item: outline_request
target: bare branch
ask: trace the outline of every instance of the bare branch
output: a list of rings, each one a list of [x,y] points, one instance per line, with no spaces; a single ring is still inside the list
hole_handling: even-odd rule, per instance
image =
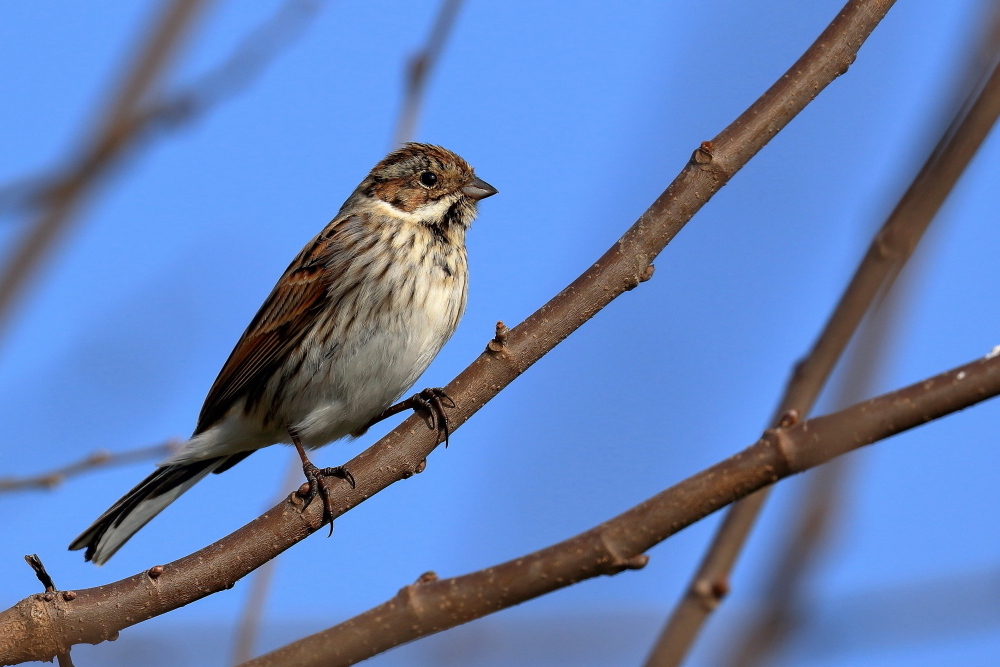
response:
[[[916,177],[876,236],[822,332],[809,353],[795,368],[771,424],[777,424],[788,415],[808,415],[819,393],[865,313],[880,293],[884,293],[909,257],[949,193],[1000,115],[1000,64],[995,60],[954,119]],[[696,573],[661,633],[646,663],[646,667],[664,667],[680,665],[708,617],[729,590],[729,575],[767,496],[767,489],[741,501],[728,511]],[[703,591],[715,591],[712,599],[706,599]]]
[[[852,0],[791,69],[713,141],[703,143],[671,184],[614,245],[576,280],[513,330],[502,329],[485,352],[445,388],[457,405],[448,415],[454,430],[530,366],[619,295],[652,277],[651,262],[702,206],[785,125],[853,62],[858,49],[888,10],[893,0]],[[96,643],[114,637],[122,629],[232,586],[234,582],[321,527],[323,510],[317,502],[302,511],[300,499],[293,497],[225,538],[187,557],[99,588],[81,590],[71,605],[56,600],[57,609],[42,614],[31,597],[0,614],[0,664],[47,659],[78,642]],[[347,464],[357,480],[356,490],[345,484],[334,487],[330,496],[334,516],[339,516],[384,488],[423,469],[427,457],[437,445],[437,431],[429,431],[419,417],[411,416],[378,442]]]
[[[24,560],[32,569],[44,589],[43,599],[48,600],[53,599],[58,591],[52,579],[41,560],[37,554],[24,555]],[[56,656],[59,667],[73,667],[73,662],[68,648],[65,652]]]
[[[239,620],[233,646],[233,655],[231,664],[238,664],[249,660],[254,654],[254,649],[259,632],[265,606],[278,559],[277,557],[268,561],[253,573],[245,604]],[[291,488],[302,478],[302,466],[296,454],[292,453],[277,496],[273,502],[281,502],[286,494],[286,489]]]
[[[105,116],[88,139],[74,166],[59,180],[58,187],[50,188],[38,217],[32,222],[0,273],[0,332],[7,326],[15,302],[53,245],[66,230],[84,195],[94,181],[105,172],[112,160],[127,143],[134,130],[133,118],[140,105],[155,88],[184,36],[207,0],[165,0],[160,15],[151,27],[149,35],[140,40],[140,54],[128,60],[136,65],[127,72],[113,95]]]
[[[406,82],[403,102],[399,116],[393,142],[393,148],[413,139],[428,80],[449,36],[457,14],[461,7],[463,0],[443,0],[424,48],[412,57],[407,68]]]
[[[727,651],[727,663],[733,667],[749,667],[766,664],[768,659],[797,627],[803,612],[803,588],[818,556],[829,540],[832,525],[844,502],[844,495],[851,459],[838,458],[813,471],[806,486],[795,500],[790,530],[767,561],[765,592],[766,603],[745,616],[740,628],[741,635]],[[838,409],[859,402],[869,395],[874,380],[881,367],[899,312],[899,290],[902,285],[896,284],[887,301],[875,308],[858,333],[858,338],[841,386],[840,396],[832,403]]]
[[[158,34],[152,39],[142,41],[149,49],[129,78],[103,123],[89,140],[85,149],[55,176],[25,178],[0,189],[0,206],[27,205],[40,207],[41,211],[0,273],[0,335],[8,324],[16,301],[51,249],[68,229],[73,216],[87,194],[131,151],[158,132],[192,122],[212,107],[244,90],[260,75],[275,56],[300,36],[319,8],[320,0],[287,0],[272,17],[245,37],[226,60],[188,86],[158,99],[151,99],[170,55],[196,11],[207,0],[175,0],[166,19],[156,27],[168,35]]]
[[[180,442],[172,440],[161,444],[113,453],[105,450],[98,450],[80,460],[41,474],[23,477],[8,476],[0,478],[0,493],[28,490],[47,490],[58,486],[68,478],[98,469],[129,464],[142,461],[162,459],[174,451]]]
[[[160,99],[141,111],[136,120],[137,129],[147,133],[165,127],[174,127],[193,120],[218,104],[239,94],[252,84],[275,58],[302,35],[320,9],[321,0],[286,0],[273,15],[244,38],[226,60],[184,88]]]
[[[430,635],[593,577],[644,567],[649,558],[643,552],[734,500],[786,477],[827,462],[833,458],[1000,394],[1000,356],[973,362],[915,384],[856,405],[842,411],[789,426],[768,430],[755,444],[588,531],[560,543],[479,572],[448,579],[425,576],[403,589],[392,599],[352,619],[243,664],[241,667],[345,667],[419,637]]]

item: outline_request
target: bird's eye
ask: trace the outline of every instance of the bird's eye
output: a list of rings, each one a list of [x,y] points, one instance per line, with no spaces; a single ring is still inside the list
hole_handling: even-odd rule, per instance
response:
[[[425,171],[419,176],[420,183],[424,186],[429,188],[434,186],[437,182],[438,178],[436,174],[429,171]]]

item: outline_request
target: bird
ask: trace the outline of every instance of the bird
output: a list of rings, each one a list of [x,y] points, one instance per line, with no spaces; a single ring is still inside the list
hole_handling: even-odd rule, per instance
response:
[[[124,543],[179,496],[210,473],[224,473],[258,449],[275,444],[292,444],[299,454],[309,486],[306,505],[318,494],[324,502],[324,521],[332,520],[327,479],[339,477],[354,485],[353,474],[341,467],[317,469],[305,452],[345,437],[357,437],[381,419],[409,408],[425,414],[429,426],[448,436],[445,408],[455,405],[442,389],[428,389],[393,405],[426,369],[455,330],[466,307],[468,272],[465,236],[477,213],[478,202],[499,192],[480,178],[463,158],[440,146],[409,142],[382,159],[350,195],[331,222],[302,249],[286,269],[234,347],[206,397],[191,438],[103,514],[68,546],[70,550],[84,549],[84,560],[103,565]]]

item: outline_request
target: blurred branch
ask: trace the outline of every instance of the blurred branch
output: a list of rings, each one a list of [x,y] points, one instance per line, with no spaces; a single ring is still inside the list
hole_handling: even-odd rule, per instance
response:
[[[412,57],[407,68],[404,97],[393,141],[393,148],[413,140],[419,115],[423,102],[428,79],[436,64],[450,33],[458,12],[462,4],[462,0],[442,0],[439,11],[423,49]]]
[[[138,119],[138,127],[147,131],[162,128],[172,128],[194,120],[210,109],[244,91],[258,79],[279,54],[300,38],[319,10],[322,0],[286,0],[275,13],[241,40],[237,47],[227,59],[189,85],[159,100],[143,111]]]
[[[656,200],[608,251],[567,287],[511,331],[498,323],[497,335],[479,357],[445,388],[457,405],[449,413],[452,432],[529,367],[618,296],[652,277],[652,261],[705,203],[779,131],[853,62],[859,48],[893,3],[889,0],[851,0],[806,53],[739,117],[711,141],[703,142],[665,191]],[[57,610],[42,611],[31,597],[0,613],[0,665],[47,658],[77,642],[97,643],[115,636],[122,629],[232,586],[236,581],[323,526],[323,508],[316,502],[304,510],[295,496],[220,541],[186,557],[105,586],[80,591],[71,605],[56,600]],[[329,496],[334,517],[342,514],[389,485],[423,470],[428,455],[438,446],[437,432],[428,430],[420,416],[412,415],[372,446],[346,464],[355,476],[357,488],[337,484]]]
[[[958,572],[948,571],[937,572],[928,579],[883,584],[856,591],[824,596],[811,615],[805,619],[783,657],[784,664],[857,664],[863,660],[851,660],[850,654],[872,655],[896,649],[911,650],[916,646],[952,640],[967,641],[977,635],[984,639],[995,638],[1000,624],[1000,570],[995,562],[987,566]]]
[[[830,415],[766,431],[760,440],[741,452],[693,476],[592,529],[560,543],[479,572],[440,581],[431,573],[403,589],[392,599],[352,619],[245,663],[242,667],[344,667],[420,637],[432,634],[594,577],[643,567],[649,559],[643,552],[735,499],[779,480],[827,462],[833,458],[1000,394],[1000,356],[976,361]]]
[[[164,458],[174,450],[179,443],[173,440],[156,445],[113,453],[105,450],[98,450],[77,461],[38,475],[22,477],[9,476],[0,478],[0,494],[18,491],[38,489],[47,490],[56,487],[67,479],[93,470],[129,464],[152,459],[157,460]]]
[[[160,14],[140,43],[140,54],[127,60],[136,64],[124,76],[111,100],[104,117],[86,141],[86,146],[71,168],[46,189],[46,196],[40,204],[41,211],[28,228],[0,272],[0,332],[8,324],[14,304],[54,244],[65,231],[84,194],[126,145],[135,128],[133,118],[139,106],[157,85],[179,44],[207,0],[164,0]]]
[[[987,75],[982,77],[873,241],[832,315],[808,355],[796,365],[771,424],[777,425],[787,414],[807,415],[840,356],[870,305],[885,291],[912,253],[923,234],[993,126],[1000,111],[1000,65],[995,58]],[[767,496],[767,489],[735,504],[727,513],[685,594],[672,613],[646,662],[646,667],[666,667],[680,664],[709,616],[729,590],[729,575]]]
[[[286,0],[275,14],[241,41],[229,58],[185,88],[155,100],[151,98],[173,51],[203,0],[174,0],[162,21],[156,24],[156,36],[141,43],[149,45],[134,71],[130,73],[104,121],[87,141],[86,148],[65,168],[55,175],[24,179],[0,189],[0,205],[25,205],[41,208],[39,216],[30,226],[0,273],[0,335],[8,325],[17,300],[53,247],[66,232],[83,199],[129,152],[160,131],[175,129],[200,117],[210,108],[239,93],[252,83],[279,52],[298,37],[318,9],[319,0]]]

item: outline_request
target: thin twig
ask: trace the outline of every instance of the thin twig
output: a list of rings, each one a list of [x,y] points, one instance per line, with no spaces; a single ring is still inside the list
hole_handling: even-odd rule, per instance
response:
[[[52,579],[48,573],[44,565],[37,554],[24,555],[24,560],[32,569],[43,588],[45,593],[52,593],[57,590]]]
[[[66,231],[86,192],[126,144],[134,129],[133,116],[156,87],[179,45],[207,0],[164,0],[163,8],[147,34],[140,42],[140,54],[128,60],[136,64],[123,77],[102,120],[85,142],[85,146],[73,167],[58,181],[58,187],[50,188],[37,218],[31,223],[0,272],[0,333],[7,327],[15,303],[53,246]]]
[[[955,118],[913,182],[876,236],[834,311],[810,352],[795,368],[771,424],[777,424],[789,415],[798,418],[808,415],[823,385],[870,305],[886,289],[911,254],[936,213],[993,126],[1000,111],[1000,66],[994,61],[992,69]],[[766,499],[769,490],[765,489],[736,504],[728,511],[694,577],[667,622],[646,662],[646,667],[675,667],[681,663],[707,619],[729,590],[729,574]]]
[[[644,552],[684,528],[736,499],[772,483],[822,464],[841,455],[1000,394],[1000,357],[977,360],[939,375],[835,413],[784,428],[770,429],[755,444],[590,530],[562,542],[481,571],[449,579],[425,577],[402,589],[394,598],[343,623],[244,663],[241,667],[346,667],[401,644],[441,631],[591,578],[643,567],[649,559]]]
[[[165,127],[173,127],[190,122],[214,107],[244,91],[259,78],[276,57],[301,37],[320,9],[322,0],[286,0],[273,15],[243,38],[227,59],[185,87],[165,96],[142,110],[137,120],[138,127],[147,133]]]
[[[404,97],[393,141],[393,149],[414,138],[418,119],[423,102],[427,83],[449,36],[456,17],[462,5],[462,0],[442,0],[439,11],[424,47],[417,53],[412,56],[407,68]]]
[[[38,475],[19,477],[12,476],[0,477],[0,493],[5,493],[28,490],[47,490],[58,486],[68,478],[98,469],[124,465],[147,460],[158,460],[164,458],[175,450],[180,441],[171,440],[161,444],[117,452],[110,452],[106,450],[98,450],[77,461]]]
[[[714,140],[702,144],[671,184],[611,248],[579,277],[521,324],[497,337],[479,357],[444,389],[457,405],[448,413],[452,432],[551,349],[617,297],[653,276],[651,263],[701,207],[781,129],[852,63],[860,47],[891,6],[893,0],[852,0],[797,63]],[[301,500],[294,496],[234,533],[182,559],[98,588],[81,591],[74,605],[61,605],[58,614],[36,613],[28,599],[0,613],[0,664],[49,659],[63,647],[82,642],[95,643],[117,636],[120,630],[232,586],[236,581],[323,526],[323,508],[317,502],[302,510]],[[335,518],[393,483],[419,472],[438,443],[438,432],[428,430],[419,416],[411,416],[372,446],[346,464],[358,481],[355,490],[344,484],[333,487],[328,498]]]
[[[142,65],[144,89],[136,93],[135,72],[128,82],[129,95],[121,95],[104,124],[92,138],[84,151],[56,176],[25,178],[0,189],[0,207],[16,205],[38,206],[43,209],[0,274],[0,336],[8,325],[15,302],[42,261],[68,228],[73,215],[85,196],[128,154],[157,133],[192,122],[213,107],[241,92],[255,81],[276,56],[300,36],[319,9],[320,0],[286,0],[273,15],[244,38],[228,58],[189,85],[153,100],[156,80],[166,63],[166,54],[156,38],[150,42],[158,54],[157,67]],[[186,9],[183,19],[191,20],[195,7],[207,0],[175,0]],[[172,29],[179,29],[178,16],[166,22]]]

